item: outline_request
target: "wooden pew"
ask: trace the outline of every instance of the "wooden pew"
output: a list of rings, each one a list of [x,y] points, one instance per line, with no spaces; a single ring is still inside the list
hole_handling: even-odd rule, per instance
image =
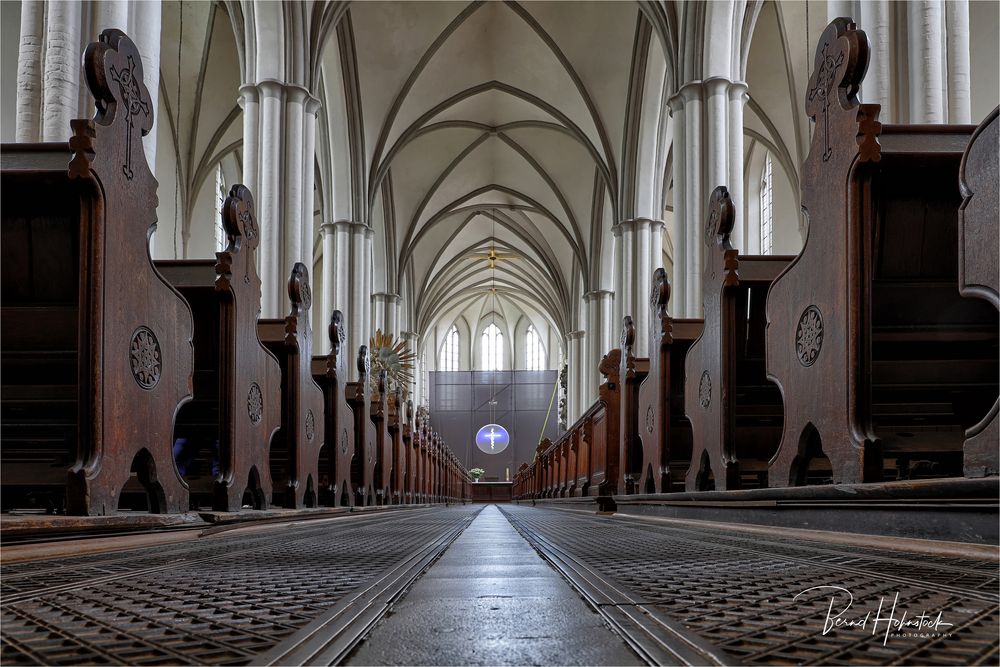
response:
[[[533,472],[532,477],[532,481],[531,498],[536,499],[544,497],[545,485],[545,451],[551,445],[551,441],[547,438],[543,438],[536,448],[532,465]]]
[[[310,323],[311,294],[308,269],[299,261],[294,267],[288,283],[288,291],[291,304],[290,314],[283,319],[262,319],[258,321],[258,334],[263,344],[279,361],[281,372],[281,427],[274,439],[270,453],[270,464],[275,504],[289,508],[316,507],[319,503],[318,493],[321,476],[320,465],[321,451],[326,445],[324,413],[325,404],[323,391],[312,377],[312,333]],[[328,485],[330,476],[326,470]]]
[[[555,481],[554,480],[556,470],[554,458],[553,454],[554,450],[554,443],[547,441],[548,446],[541,456],[541,460],[543,467],[543,485],[541,497],[546,498],[550,498],[554,496]]]
[[[217,260],[166,260],[155,262],[158,269],[186,298],[195,316],[194,340],[195,358],[194,400],[178,412],[175,430],[175,455],[191,487],[193,505],[208,501],[216,511],[237,511],[245,505],[265,510],[273,493],[269,459],[271,440],[281,424],[281,369],[276,357],[263,346],[258,338],[257,321],[260,310],[261,282],[256,269],[255,254],[260,240],[252,195],[244,185],[234,185],[222,208],[222,220],[228,239],[227,249],[217,254]]]
[[[374,425],[376,458],[374,476],[374,503],[379,505],[388,504],[390,500],[391,477],[393,470],[392,447],[392,440],[389,430],[389,398],[386,373],[383,369],[379,373],[375,386],[375,393],[370,404],[371,420]]]
[[[401,471],[402,503],[407,504],[414,503],[413,482],[415,464],[414,447],[413,441],[415,436],[414,408],[412,400],[407,400],[405,410],[405,418],[402,422],[401,429],[401,444],[402,450],[401,455],[404,462]]]
[[[355,504],[362,506],[374,505],[375,501],[377,450],[377,431],[371,417],[370,357],[367,345],[360,345],[357,358],[358,381],[347,383],[347,400],[354,414],[355,456],[352,461],[351,480],[355,495]]]
[[[522,462],[513,478],[513,487],[512,492],[514,500],[522,500],[530,497],[530,465]]]
[[[427,453],[429,432],[428,415],[426,409],[422,408],[418,416],[418,438],[416,444],[416,455],[417,459],[416,478],[416,486],[418,498],[420,503],[428,503],[427,472]]]
[[[820,39],[806,98],[806,113],[817,123],[802,178],[802,207],[808,212],[810,233],[802,252],[773,285],[768,298],[767,372],[785,396],[785,419],[780,448],[770,467],[771,486],[801,485],[814,480],[844,483],[961,475],[965,431],[987,416],[997,397],[997,309],[986,300],[960,296],[958,281],[959,164],[975,127],[939,125],[881,125],[878,105],[858,103],[856,95],[868,62],[868,38],[848,19],[834,19]],[[818,463],[833,470],[829,476],[809,472]]]
[[[621,360],[619,400],[619,461],[622,462],[621,473],[620,492],[626,494],[637,493],[641,474],[642,454],[642,444],[639,433],[639,387],[648,375],[649,367],[649,359],[635,356],[634,351],[635,331],[633,319],[629,314],[623,318],[623,328],[620,338]]]
[[[438,449],[440,446],[440,439],[436,431],[431,433],[430,441],[427,448],[427,460],[428,502],[434,503],[438,502]]]
[[[1000,215],[997,184],[1000,179],[1000,161],[997,156],[1000,142],[999,106],[983,122],[976,130],[963,156],[960,168],[960,186],[963,199],[958,216],[958,283],[961,296],[984,299],[998,309],[998,266],[1000,262],[998,219]],[[965,435],[963,468],[965,476],[974,477],[999,474],[999,468],[997,444],[1000,439],[1000,421],[998,417],[998,401],[994,400],[993,406],[981,420],[967,429]]]
[[[126,508],[175,513],[187,509],[188,493],[172,462],[173,420],[179,405],[190,399],[193,362],[190,344],[193,326],[190,308],[149,262],[148,241],[156,222],[157,185],[143,153],[142,137],[155,127],[152,103],[143,82],[141,57],[132,41],[120,30],[107,30],[86,51],[83,64],[89,89],[98,102],[93,120],[73,120],[66,129],[69,142],[3,145],[0,149],[2,176],[2,352],[0,356],[3,510],[35,506],[80,515],[109,515]],[[135,504],[129,503],[129,491],[137,491]]]
[[[574,480],[571,491],[572,497],[583,497],[588,495],[591,475],[590,450],[590,444],[592,439],[593,423],[593,414],[600,405],[599,401],[584,414],[579,427],[574,430],[573,434],[572,447],[574,448],[576,465],[573,472]]]
[[[319,501],[321,505],[336,506],[354,506],[354,495],[351,480],[351,467],[355,449],[354,415],[347,401],[346,345],[346,328],[341,310],[334,310],[328,330],[331,352],[325,356],[314,356],[312,360],[312,375],[322,389],[324,405],[323,415],[326,444],[321,451],[319,463]]]
[[[621,350],[616,348],[611,350],[601,360],[599,370],[606,380],[599,386],[599,397],[590,418],[590,433],[589,448],[590,468],[587,492],[589,496],[608,497],[618,494],[625,488],[622,470],[620,464],[621,450],[619,434],[621,426],[620,419],[620,392],[619,377],[621,366]]]
[[[401,391],[397,386],[391,397],[389,419],[389,431],[392,444],[392,452],[393,468],[391,486],[391,504],[406,504],[407,500],[407,487],[406,483],[408,447],[405,440],[408,427],[408,419],[412,414],[412,403],[403,404]]]
[[[423,503],[423,493],[421,485],[422,466],[421,453],[423,438],[423,431],[424,407],[417,408],[411,439],[411,456],[412,466],[409,471],[412,503]]]
[[[434,462],[434,492],[435,502],[442,502],[443,498],[443,454],[444,448],[443,439],[439,434],[435,433]]]
[[[765,376],[764,349],[765,326],[764,309],[767,291],[773,281],[793,258],[785,256],[744,256],[728,242],[735,220],[735,207],[725,186],[719,186],[712,193],[704,239],[707,246],[703,279],[704,324],[702,334],[691,346],[685,358],[685,410],[691,425],[693,447],[685,483],[688,491],[766,487],[768,463],[776,450],[781,435],[782,403],[780,392]]]
[[[702,333],[704,320],[672,318],[667,313],[670,291],[669,280],[663,267],[654,272],[650,301],[649,366],[648,374],[639,387],[638,410],[642,456],[638,490],[642,493],[660,493],[684,490],[685,476],[691,462],[692,440],[691,425],[685,413],[684,394],[685,381],[684,360],[690,347]]]

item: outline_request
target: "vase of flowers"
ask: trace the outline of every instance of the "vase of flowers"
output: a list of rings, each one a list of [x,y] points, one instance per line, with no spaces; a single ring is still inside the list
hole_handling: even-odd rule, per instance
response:
[[[485,470],[477,467],[470,470],[469,473],[473,479],[475,483],[478,483],[480,478],[485,474]]]

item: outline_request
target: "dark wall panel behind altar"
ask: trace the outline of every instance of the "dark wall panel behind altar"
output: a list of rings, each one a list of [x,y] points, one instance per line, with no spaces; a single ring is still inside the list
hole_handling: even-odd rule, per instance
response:
[[[438,371],[430,373],[429,388],[431,424],[468,469],[479,467],[486,471],[484,480],[508,481],[507,470],[512,475],[521,463],[530,462],[541,434],[559,372],[552,371]],[[510,433],[510,445],[498,454],[485,453],[476,446],[475,438],[478,430],[491,422],[490,399],[495,396],[496,404],[493,408],[493,422],[502,426]],[[553,440],[558,437],[558,398],[552,404],[552,411],[545,429],[545,436]]]

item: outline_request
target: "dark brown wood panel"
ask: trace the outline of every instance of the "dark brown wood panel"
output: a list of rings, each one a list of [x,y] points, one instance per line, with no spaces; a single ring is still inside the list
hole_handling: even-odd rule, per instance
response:
[[[270,457],[275,502],[289,508],[316,507],[319,503],[319,490],[323,481],[330,485],[329,476],[324,480],[320,468],[321,451],[326,445],[323,391],[313,378],[311,316],[312,294],[307,266],[298,261],[294,266],[287,285],[291,305],[289,314],[282,320],[259,320],[258,335],[267,348],[278,358],[281,367],[282,391],[281,428],[272,442]]]
[[[73,514],[104,515],[116,513],[127,486],[136,488],[140,501],[133,508],[159,512],[186,511],[189,494],[172,461],[172,437],[177,407],[192,396],[192,313],[181,296],[159,274],[149,260],[148,242],[156,221],[157,185],[143,153],[142,137],[154,128],[154,109],[143,82],[142,61],[135,44],[120,30],[107,30],[85,50],[83,68],[98,110],[92,120],[72,120],[67,143],[6,145],[2,147],[3,213],[3,446],[4,507],[23,504],[16,487],[40,485],[48,511],[66,511]]]
[[[159,261],[155,264],[181,292],[197,312],[194,342],[196,362],[195,401],[178,414],[175,448],[178,456],[184,456],[184,446],[199,451],[186,475],[202,494],[211,483],[211,507],[218,511],[238,511],[247,504],[255,509],[268,508],[273,490],[270,469],[270,442],[281,425],[282,401],[282,374],[278,359],[261,344],[257,328],[261,296],[261,280],[257,272],[255,255],[261,239],[252,195],[244,185],[234,185],[222,208],[222,220],[228,241],[227,249],[216,254],[216,260],[179,260]],[[211,452],[211,470],[206,469],[207,452]]]
[[[777,448],[781,432],[782,404],[780,393],[764,376],[764,298],[772,280],[786,267],[792,258],[781,256],[742,257],[729,241],[735,220],[735,207],[725,186],[718,186],[710,198],[704,237],[706,248],[703,287],[704,324],[701,336],[691,345],[685,360],[685,410],[691,425],[693,447],[685,482],[686,490],[723,490],[767,485],[767,465]]]
[[[958,283],[961,294],[966,297],[983,299],[995,308],[1000,307],[998,267],[1000,262],[998,187],[1000,180],[1000,160],[997,155],[1000,142],[1000,107],[992,111],[974,133],[963,157],[960,169],[960,186],[963,197],[958,220]],[[984,417],[966,430],[964,448],[964,472],[966,476],[975,477],[998,474],[1000,467],[997,444],[1000,439],[1000,420],[997,415],[1000,404],[996,399]],[[996,328],[987,334],[996,335]]]
[[[684,397],[684,359],[690,347],[702,333],[704,321],[699,319],[673,319],[667,313],[671,288],[666,272],[662,267],[654,272],[650,297],[649,372],[639,387],[638,414],[642,455],[638,488],[641,493],[658,493],[684,490],[684,480],[691,460],[692,442],[691,426],[685,414]]]

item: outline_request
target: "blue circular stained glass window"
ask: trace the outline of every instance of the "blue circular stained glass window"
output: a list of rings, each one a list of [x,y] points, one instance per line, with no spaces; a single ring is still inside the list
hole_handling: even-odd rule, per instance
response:
[[[488,424],[479,429],[476,435],[476,445],[482,451],[488,454],[497,454],[502,452],[508,447],[510,439],[508,432],[504,427],[497,424]]]

